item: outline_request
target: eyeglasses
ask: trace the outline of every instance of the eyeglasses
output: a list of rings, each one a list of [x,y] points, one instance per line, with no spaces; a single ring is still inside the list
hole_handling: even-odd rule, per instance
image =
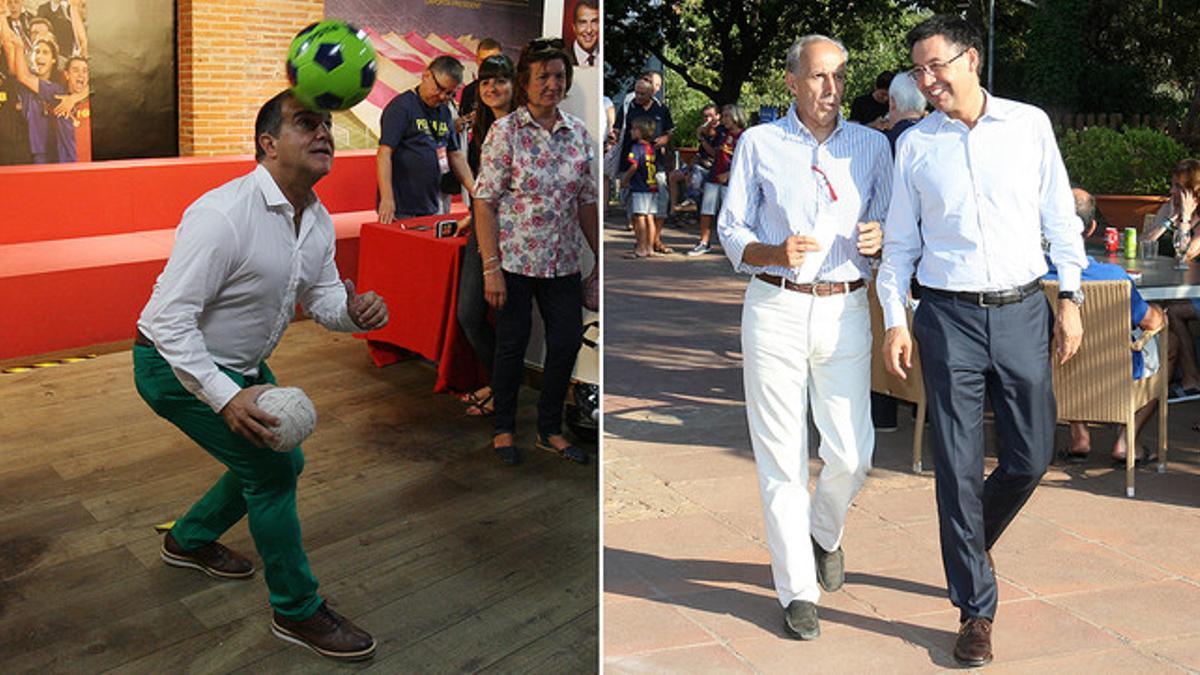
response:
[[[936,62],[925,65],[915,65],[906,73],[915,81],[919,81],[923,75],[927,74],[936,79],[946,72],[951,63],[963,56],[970,48],[968,47],[959,52],[956,56],[943,63]]]
[[[564,41],[560,38],[537,38],[528,43],[525,51],[534,52],[548,50],[562,50],[565,45]]]
[[[436,73],[432,70],[428,70],[431,78],[438,90],[438,93],[446,97],[453,97],[458,89],[458,82],[449,87],[443,86],[438,79]]]
[[[838,198],[834,189],[828,177],[821,168],[814,164],[811,168],[821,179],[823,183],[829,192],[831,201],[836,202]]]

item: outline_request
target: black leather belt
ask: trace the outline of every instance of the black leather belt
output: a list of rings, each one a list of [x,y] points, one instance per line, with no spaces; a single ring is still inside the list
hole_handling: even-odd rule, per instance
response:
[[[140,331],[141,330],[137,328],[134,343],[137,345],[149,347],[153,348],[154,346],[153,342]]]
[[[981,307],[996,307],[1020,302],[1032,295],[1041,291],[1041,282],[1038,278],[1026,284],[1015,288],[998,291],[979,292],[957,291],[952,291],[928,287],[922,287],[922,291],[933,295],[960,300]]]
[[[833,295],[849,293],[865,286],[865,281],[861,279],[850,282],[841,282],[819,281],[811,283],[796,283],[779,276],[764,273],[760,273],[755,276],[765,282],[791,291],[823,297]]]

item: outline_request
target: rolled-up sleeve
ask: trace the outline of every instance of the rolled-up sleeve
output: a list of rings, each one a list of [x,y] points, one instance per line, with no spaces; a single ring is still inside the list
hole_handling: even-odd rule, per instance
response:
[[[765,268],[745,264],[743,260],[744,250],[749,244],[758,243],[759,239],[753,228],[757,220],[756,216],[762,199],[756,181],[757,172],[755,168],[757,157],[754,134],[743,134],[735,149],[730,171],[730,177],[722,208],[718,217],[718,235],[724,251],[735,269],[741,273],[756,274]]]
[[[331,236],[325,248],[323,264],[317,280],[302,292],[300,301],[303,308],[317,323],[330,330],[342,332],[356,332],[364,330],[349,317],[346,291],[335,262],[335,246]]]
[[[239,245],[235,229],[224,215],[214,210],[192,207],[184,214],[176,235],[176,242],[158,284],[161,292],[155,294],[139,325],[153,342],[157,350],[170,366],[184,388],[218,412],[241,390],[240,386],[219,369],[209,353],[197,323],[207,304],[215,299],[230,271],[236,264]]]
[[[1062,290],[1071,291],[1080,289],[1082,271],[1088,264],[1081,234],[1084,225],[1076,213],[1068,175],[1048,119],[1039,109],[1036,131],[1041,146],[1040,185],[1040,210],[1042,233],[1050,245],[1050,256],[1057,269]]]
[[[596,183],[591,170],[595,152],[590,135],[583,124],[576,125],[581,135],[581,150],[587,161],[583,169],[584,174],[580,177],[582,184],[578,199],[579,207],[597,204],[598,198]]]
[[[877,289],[884,316],[885,328],[907,325],[906,304],[915,263],[921,253],[921,240],[918,224],[920,216],[918,198],[909,174],[911,165],[911,156],[904,153],[902,144],[897,147],[896,162],[892,172],[891,193],[883,228],[884,237],[882,262],[877,275]]]

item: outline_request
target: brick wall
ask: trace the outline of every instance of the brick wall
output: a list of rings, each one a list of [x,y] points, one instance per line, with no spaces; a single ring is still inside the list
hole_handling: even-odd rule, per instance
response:
[[[253,122],[258,109],[265,100],[287,86],[284,59],[292,38],[303,27],[324,17],[324,0],[178,0],[179,124],[180,156],[254,153]]]

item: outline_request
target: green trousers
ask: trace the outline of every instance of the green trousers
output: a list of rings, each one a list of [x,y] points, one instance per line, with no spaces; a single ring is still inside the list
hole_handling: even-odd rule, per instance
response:
[[[178,519],[170,534],[183,550],[192,550],[216,540],[244,516],[248,516],[250,532],[263,563],[270,603],[276,612],[289,619],[304,620],[313,615],[322,602],[302,544],[296,501],[297,478],[303,469],[304,459],[300,446],[287,453],[277,453],[268,448],[260,448],[230,430],[223,417],[184,388],[168,364],[154,348],[135,344],[133,354],[135,381],[138,392],[156,413],[176,426],[229,469],[182,518]],[[277,382],[265,362],[260,365],[258,378],[249,378],[223,368],[224,372],[242,387]]]

